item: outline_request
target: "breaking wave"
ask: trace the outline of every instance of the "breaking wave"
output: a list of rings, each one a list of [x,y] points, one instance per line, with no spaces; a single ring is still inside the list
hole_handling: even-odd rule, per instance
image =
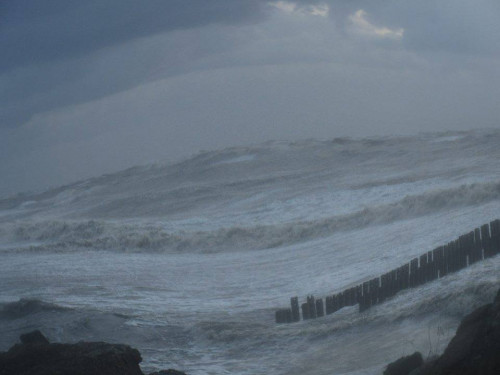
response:
[[[6,319],[16,319],[43,312],[67,311],[71,309],[64,307],[55,304],[49,303],[36,299],[27,299],[21,298],[19,301],[8,303],[3,306],[0,310],[0,317]]]
[[[10,250],[21,249],[14,244],[26,242],[31,244],[23,249],[35,251],[71,251],[76,249],[179,252],[189,251],[204,252],[235,251],[253,249],[264,249],[297,243],[331,235],[336,232],[363,228],[368,226],[387,224],[397,221],[422,216],[449,209],[483,204],[500,198],[500,182],[463,185],[456,188],[437,190],[418,195],[409,195],[398,201],[383,205],[368,207],[352,213],[308,221],[299,221],[274,225],[264,225],[221,228],[213,231],[169,231],[160,224],[138,224],[109,222],[92,220],[78,221],[68,221],[58,220],[30,222],[19,222],[6,225],[0,232],[0,236],[13,244]]]

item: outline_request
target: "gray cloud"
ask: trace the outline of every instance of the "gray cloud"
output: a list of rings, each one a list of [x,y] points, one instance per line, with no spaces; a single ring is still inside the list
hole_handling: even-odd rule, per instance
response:
[[[178,29],[198,27],[213,23],[236,24],[255,21],[262,17],[260,10],[260,1],[238,0],[187,0],[150,0],[146,1],[126,0],[90,0],[86,1],[70,0],[49,0],[41,2],[36,0],[4,1],[1,6],[2,22],[2,34],[0,34],[0,46],[5,56],[0,62],[0,70],[12,69],[20,66],[84,55],[101,48],[121,43],[137,38]]]
[[[148,79],[148,64],[157,64],[158,58],[149,53],[142,68],[128,69],[132,61],[140,60],[143,48],[116,53],[113,70],[107,67],[93,80],[89,76],[89,70],[100,63],[101,57],[106,54],[103,49],[120,49],[120,45],[130,43],[137,39],[164,33],[216,24],[243,24],[259,21],[263,16],[260,1],[238,0],[189,0],[150,0],[146,2],[131,0],[106,1],[92,0],[83,2],[72,0],[52,0],[46,1],[26,0],[22,1],[7,1],[0,4],[1,25],[0,42],[3,57],[0,61],[0,84],[4,88],[1,92],[0,126],[16,126],[26,121],[35,113],[104,96],[136,85]],[[171,73],[184,64],[176,57],[183,54],[183,46],[173,46],[167,51]]]

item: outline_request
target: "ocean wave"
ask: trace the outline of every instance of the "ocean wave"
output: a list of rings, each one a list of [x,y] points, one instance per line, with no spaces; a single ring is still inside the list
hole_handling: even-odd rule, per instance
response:
[[[388,224],[396,221],[423,216],[444,210],[481,204],[500,199],[500,182],[464,185],[454,188],[433,191],[418,195],[409,195],[398,201],[382,205],[368,207],[350,214],[334,216],[310,221],[299,221],[274,225],[261,225],[248,227],[240,226],[228,227],[210,231],[170,231],[160,224],[137,224],[91,220],[75,221],[56,221],[18,222],[4,226],[1,235],[14,243],[32,242],[37,244],[21,248],[36,251],[71,251],[77,249],[182,252],[186,251],[205,252],[233,251],[253,249],[264,249],[297,243],[331,235],[336,232],[352,230],[374,225]]]
[[[64,307],[55,304],[49,303],[36,299],[29,299],[21,298],[19,301],[8,303],[4,305],[0,310],[0,317],[6,319],[16,319],[24,317],[42,312],[55,312],[68,311],[71,309]]]

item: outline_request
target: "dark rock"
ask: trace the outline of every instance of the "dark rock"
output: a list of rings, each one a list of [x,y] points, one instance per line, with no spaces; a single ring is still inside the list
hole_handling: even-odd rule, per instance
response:
[[[22,334],[20,337],[22,344],[49,344],[49,342],[45,336],[38,330],[36,330],[25,334]]]
[[[481,307],[475,310],[464,318],[458,328],[455,336],[450,342],[442,355],[436,359],[429,361],[411,373],[413,375],[496,375],[500,374],[500,290],[499,290],[493,303]],[[404,357],[388,366],[385,374],[407,374],[407,372],[387,372],[396,364],[408,357]]]
[[[389,364],[383,374],[386,375],[407,375],[414,370],[418,368],[423,365],[423,360],[422,356],[420,352],[416,352],[409,356],[405,356]]]
[[[20,336],[21,344],[16,344],[7,352],[0,352],[0,375],[144,375],[139,366],[142,359],[138,351],[126,345],[116,344],[110,344],[102,342],[81,342],[74,344],[68,344],[50,343],[39,330],[24,334]],[[170,369],[153,373],[149,375],[187,375],[183,372]]]
[[[500,290],[493,304],[488,304],[477,309],[465,317],[462,321],[454,337],[451,341],[441,357],[437,359],[429,369],[422,373],[424,375],[439,375],[443,374],[466,375],[482,374],[483,375],[495,375],[500,374]]]
[[[139,365],[141,358],[140,354],[137,350],[125,345],[109,344],[101,342],[68,344],[49,343],[41,333],[32,333],[23,336],[23,343],[15,345],[7,352],[0,353],[0,375],[87,375],[91,374],[98,375],[143,375]]]

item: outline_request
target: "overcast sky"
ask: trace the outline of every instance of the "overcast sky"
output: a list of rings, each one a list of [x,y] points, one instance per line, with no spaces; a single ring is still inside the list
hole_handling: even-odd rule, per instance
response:
[[[500,127],[500,2],[496,0],[326,0],[322,1],[206,0],[2,0],[0,9],[0,196],[27,190],[36,190],[157,160],[174,161],[199,151],[264,141],[271,139],[330,138],[334,137],[417,133],[423,131]]]

